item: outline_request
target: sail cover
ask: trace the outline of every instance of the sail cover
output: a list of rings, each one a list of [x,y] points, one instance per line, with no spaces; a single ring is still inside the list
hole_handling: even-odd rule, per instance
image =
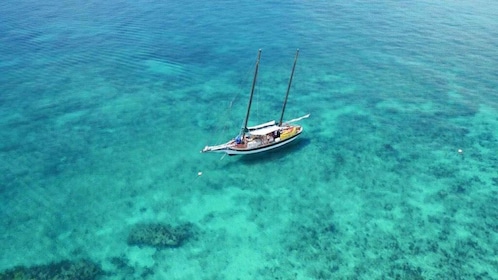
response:
[[[265,127],[275,125],[275,121],[273,120],[274,121],[270,121],[259,125],[248,127],[248,130],[255,130]]]
[[[250,134],[253,135],[265,135],[273,132],[279,130],[280,127],[276,125],[272,125],[274,126],[262,127],[264,128],[249,131]]]

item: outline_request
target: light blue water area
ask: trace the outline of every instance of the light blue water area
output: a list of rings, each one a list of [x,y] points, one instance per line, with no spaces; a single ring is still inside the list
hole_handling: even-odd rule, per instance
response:
[[[498,153],[498,9],[493,1],[389,1],[255,1],[4,1],[0,3],[0,252],[0,280],[13,275],[15,266],[25,266],[24,275],[41,272],[50,263],[54,274],[62,261],[90,260],[106,273],[88,278],[115,279],[497,279]],[[298,142],[274,152],[257,156],[235,157],[198,153],[206,145],[220,144],[237,135],[244,120],[257,52],[261,47],[262,57],[249,126],[279,118],[296,48],[301,50],[286,111],[286,120],[311,113],[311,118],[300,121],[305,130]],[[189,228],[183,242],[175,248],[128,245],[130,231],[146,222]]]

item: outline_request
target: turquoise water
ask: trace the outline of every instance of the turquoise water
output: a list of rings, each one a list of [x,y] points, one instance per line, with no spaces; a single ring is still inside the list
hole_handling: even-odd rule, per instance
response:
[[[498,279],[498,68],[498,7],[494,1],[345,1],[213,1],[6,1],[0,2],[0,252],[0,271],[19,266],[33,267],[68,260],[91,260],[106,272],[100,279]],[[198,153],[204,146],[222,143],[239,133],[245,112],[257,49],[263,49],[259,80],[250,125],[278,118],[296,48],[301,51],[286,112],[287,120],[311,112],[311,118],[301,121],[305,131],[297,143],[268,154],[244,158]],[[127,237],[134,226],[144,223],[192,226],[192,234],[181,246],[161,248],[127,245]]]

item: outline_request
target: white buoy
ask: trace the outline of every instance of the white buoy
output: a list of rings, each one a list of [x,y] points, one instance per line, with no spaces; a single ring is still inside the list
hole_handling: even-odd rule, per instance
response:
[[[198,174],[198,176],[202,176],[202,172],[199,171]]]
[[[458,153],[461,154],[463,153],[463,150],[462,149],[458,149]]]

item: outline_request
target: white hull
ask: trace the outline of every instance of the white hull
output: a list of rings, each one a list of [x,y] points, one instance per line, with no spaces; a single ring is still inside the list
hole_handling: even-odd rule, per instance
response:
[[[259,145],[253,148],[237,148],[237,145],[235,143],[235,139],[227,143],[215,146],[207,146],[200,152],[208,152],[225,153],[229,155],[243,155],[254,154],[258,153],[265,152],[275,149],[290,143],[297,139],[301,135],[302,131],[302,127],[300,127],[300,131],[291,137],[281,141],[271,143],[264,145]]]
[[[271,145],[257,148],[256,149],[240,150],[227,149],[225,152],[229,155],[239,155],[254,154],[262,152],[264,152],[275,149],[290,143],[299,137],[301,133],[299,133],[293,137],[277,143],[275,143]]]

